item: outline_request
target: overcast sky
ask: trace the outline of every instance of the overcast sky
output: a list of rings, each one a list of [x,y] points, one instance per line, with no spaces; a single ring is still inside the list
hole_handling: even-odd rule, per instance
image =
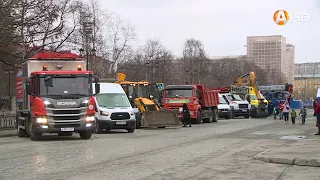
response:
[[[266,1],[258,0],[156,0],[99,0],[102,5],[102,8],[116,13],[126,20],[128,20],[135,27],[138,37],[138,43],[143,44],[148,38],[157,38],[177,56],[181,55],[184,42],[186,38],[194,38],[203,42],[207,55],[212,56],[241,55],[246,54],[246,50],[245,46],[247,36],[266,35],[282,35],[287,38],[287,43],[291,43],[296,46],[296,54],[295,61],[299,63],[304,62],[320,62],[320,0],[268,0]],[[284,9],[290,14],[296,15],[303,14],[308,14],[312,17],[310,22],[289,22],[284,26],[279,26],[274,23],[272,18],[275,11],[280,9]]]

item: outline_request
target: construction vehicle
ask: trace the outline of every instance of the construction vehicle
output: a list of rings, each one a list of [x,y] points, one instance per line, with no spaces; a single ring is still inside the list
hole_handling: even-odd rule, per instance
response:
[[[183,104],[186,103],[190,111],[190,117],[193,123],[197,123],[198,125],[202,121],[206,123],[217,122],[218,120],[218,115],[219,95],[218,91],[215,91],[211,89],[206,88],[201,84],[197,84],[193,85],[169,85],[165,86],[163,93],[163,97],[162,104],[164,109],[173,111],[177,113],[181,121],[183,117],[182,110]]]
[[[145,127],[155,127],[162,128],[170,126],[177,126],[182,125],[178,117],[173,112],[164,110],[161,106],[161,102],[160,93],[158,88],[156,84],[152,84],[146,81],[136,82],[126,81],[126,74],[122,73],[118,73],[116,77],[116,83],[120,84],[126,93],[133,107],[137,107],[139,111],[136,115],[136,128]]]
[[[272,102],[275,108],[276,107],[278,106],[278,102],[281,101],[284,103],[287,100],[289,100],[290,106],[291,108],[296,109],[301,109],[302,107],[302,101],[300,100],[295,100],[293,96],[293,85],[287,83],[283,85],[277,85],[263,86],[259,86],[259,88],[262,94],[266,97],[268,101],[272,101]]]
[[[50,53],[39,53],[30,58],[22,65],[22,69],[18,72],[16,80],[17,127],[19,137],[29,137],[33,140],[39,140],[43,133],[58,133],[59,136],[70,136],[77,131],[82,139],[90,139],[95,127],[95,106],[92,89],[92,81],[98,82],[98,78],[93,76],[91,71],[83,71],[82,68],[85,68],[85,61],[79,56],[70,52],[54,52]],[[95,86],[96,93],[99,93],[100,89],[99,82]]]
[[[241,95],[250,103],[251,107],[251,113],[250,113],[252,118],[267,117],[268,117],[268,102],[265,97],[261,94],[257,80],[254,72],[251,72],[246,74],[238,76],[231,87],[231,88],[230,92]]]

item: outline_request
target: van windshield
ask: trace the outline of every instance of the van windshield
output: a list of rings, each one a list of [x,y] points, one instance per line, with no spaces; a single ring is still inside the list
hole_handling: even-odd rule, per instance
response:
[[[97,102],[100,107],[112,108],[117,107],[129,107],[131,106],[127,97],[125,94],[115,93],[100,93],[95,95]]]

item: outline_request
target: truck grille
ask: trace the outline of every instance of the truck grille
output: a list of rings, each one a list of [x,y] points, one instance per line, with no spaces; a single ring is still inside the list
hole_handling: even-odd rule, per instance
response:
[[[59,109],[57,110],[53,110],[53,114],[80,114],[81,112],[81,110],[79,109],[74,109],[68,110],[70,109],[63,110]]]
[[[247,109],[248,108],[248,104],[239,104],[239,108]]]
[[[130,119],[130,117],[129,113],[125,112],[119,112],[117,113],[112,113],[110,117],[111,120],[125,120]]]
[[[78,125],[80,125],[80,120],[83,119],[86,114],[86,112],[87,108],[83,107],[84,108],[68,108],[62,109],[48,108],[46,109],[48,118],[51,123],[53,119],[54,123],[54,127],[58,126],[65,127],[75,127]]]
[[[77,124],[65,123],[61,123],[54,125],[54,128],[58,128],[73,127],[79,127],[80,125],[81,124]]]

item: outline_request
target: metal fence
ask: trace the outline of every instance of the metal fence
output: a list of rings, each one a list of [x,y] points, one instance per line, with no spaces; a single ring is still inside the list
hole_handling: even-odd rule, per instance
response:
[[[9,98],[2,98],[4,97],[0,98],[0,131],[9,130],[15,129],[16,127],[15,122],[16,124],[16,112],[12,109],[14,109],[12,105],[13,99],[8,97]]]

